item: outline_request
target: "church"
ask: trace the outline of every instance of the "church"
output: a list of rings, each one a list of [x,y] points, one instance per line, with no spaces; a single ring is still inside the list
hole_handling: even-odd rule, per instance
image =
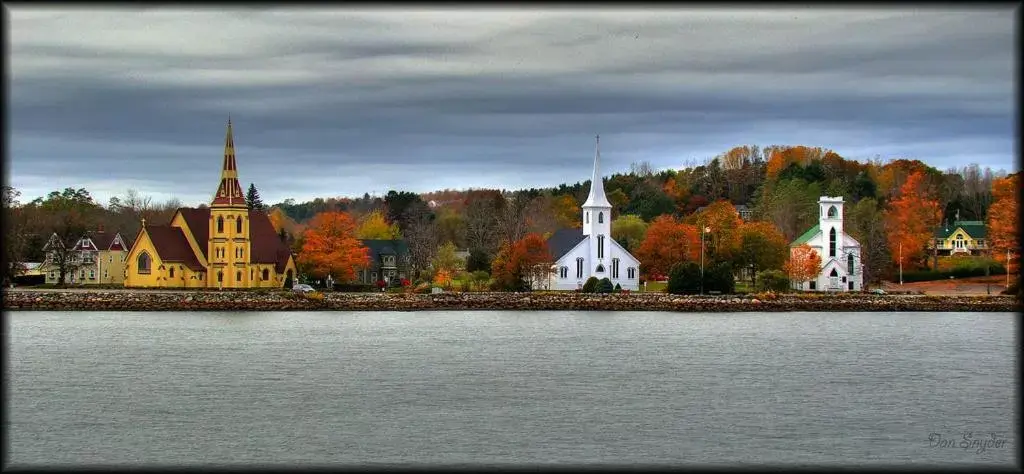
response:
[[[793,289],[815,291],[859,291],[863,289],[863,271],[861,257],[861,246],[854,238],[844,232],[843,222],[844,218],[843,208],[844,202],[842,197],[820,196],[819,201],[819,223],[810,229],[790,244],[791,250],[803,244],[808,244],[821,258],[821,267],[816,279],[804,282],[793,282]]]
[[[147,224],[145,220],[126,258],[124,287],[170,288],[281,288],[295,277],[295,261],[287,245],[282,242],[265,212],[248,209],[238,177],[233,139],[232,125],[229,118],[220,182],[209,207],[178,209],[167,225]]]
[[[611,213],[612,207],[605,194],[599,168],[600,152],[598,139],[589,196],[581,208],[582,228],[561,229],[550,236],[547,242],[550,253],[555,260],[553,271],[548,280],[534,283],[534,289],[567,290],[578,290],[592,276],[600,279],[609,278],[613,285],[619,284],[623,290],[639,290],[639,261],[611,238]]]

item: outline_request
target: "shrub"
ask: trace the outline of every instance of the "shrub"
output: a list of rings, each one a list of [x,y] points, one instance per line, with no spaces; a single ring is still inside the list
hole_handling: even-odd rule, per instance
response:
[[[292,289],[294,284],[292,276],[289,274],[286,278],[284,282],[284,288],[287,289]]]
[[[595,277],[591,276],[584,284],[582,290],[585,293],[593,293],[595,290],[599,280]]]
[[[735,294],[735,279],[733,274],[731,265],[728,263],[722,263],[705,268],[704,289],[705,292],[716,291],[726,294]]]
[[[790,281],[788,277],[784,272],[777,270],[769,270],[758,273],[757,288],[758,291],[784,292],[788,291],[790,287]]]
[[[614,287],[614,292],[618,293],[624,291],[619,283],[616,283]]]
[[[609,278],[605,277],[598,281],[599,282],[595,285],[594,292],[597,293],[610,293],[614,290],[614,286]]]
[[[489,272],[491,268],[491,260],[487,254],[483,251],[474,249],[470,251],[466,261],[466,271],[470,272],[481,271]]]
[[[672,294],[694,294],[699,292],[700,288],[700,267],[697,263],[691,262],[675,264],[669,272],[669,278],[666,290]]]

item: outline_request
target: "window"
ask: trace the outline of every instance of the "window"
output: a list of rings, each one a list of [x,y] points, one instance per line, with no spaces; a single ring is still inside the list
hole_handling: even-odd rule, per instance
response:
[[[589,223],[589,212],[586,212],[585,215],[585,222],[588,223]]]
[[[104,278],[108,278],[109,277],[108,270],[104,270]]]
[[[217,221],[217,233],[223,233],[224,231],[224,220],[222,216],[218,216]]]
[[[254,273],[254,269],[250,269],[250,280],[253,280],[255,278]]]
[[[829,257],[836,257],[836,239],[837,237],[835,228],[831,228],[829,235]]]
[[[854,257],[852,253],[848,254],[847,261],[847,273],[850,275],[854,275]]]
[[[89,274],[89,278],[91,279],[95,279],[95,272],[94,270],[90,270]]]
[[[613,258],[612,263],[611,278],[616,279],[620,278],[619,277],[619,259],[617,258]]]
[[[598,219],[598,223],[603,223],[603,212],[599,212]]]
[[[137,258],[138,273],[143,274],[149,274],[151,271],[151,259],[147,252],[143,251]]]
[[[269,270],[267,269],[263,269],[262,272],[262,279],[264,280],[268,280],[269,278]]]
[[[218,283],[222,283],[223,281],[223,273],[222,271],[218,271],[217,276],[217,281]]]
[[[567,266],[564,266],[560,267],[560,278],[564,279],[567,278],[568,274],[568,268]]]
[[[243,278],[242,277],[242,273],[241,271],[237,271],[236,274],[236,282],[241,282]]]
[[[85,279],[85,270],[81,270],[80,274],[80,278],[83,279]]]
[[[599,258],[603,258],[604,256],[604,235],[598,235],[597,241],[598,239],[597,257]]]
[[[632,280],[636,278],[636,269],[633,267],[629,267],[627,270],[627,278]]]
[[[830,219],[834,219],[838,217],[838,211],[836,207],[837,206],[830,206],[827,212],[827,217]]]
[[[577,266],[576,264],[576,270],[577,278],[582,278],[583,276],[583,271],[584,267],[583,264],[584,260],[581,256],[576,259]]]
[[[241,216],[239,216],[236,221],[236,233],[241,234],[243,231],[243,220]]]
[[[170,278],[174,278],[175,276],[175,269],[174,267],[170,267],[169,270],[169,276]]]
[[[598,265],[595,270],[596,273],[604,273],[605,269],[604,269],[603,265],[599,264]]]

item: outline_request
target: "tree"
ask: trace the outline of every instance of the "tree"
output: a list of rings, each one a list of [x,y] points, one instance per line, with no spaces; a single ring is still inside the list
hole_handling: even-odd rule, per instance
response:
[[[706,268],[704,272],[704,290],[709,292],[716,291],[725,294],[731,294],[735,293],[735,281],[732,270],[732,265],[728,262],[720,262],[711,265]]]
[[[387,221],[399,224],[402,233],[406,235],[406,229],[421,213],[421,209],[412,209],[413,212],[409,212],[411,208],[426,206],[426,204],[417,194],[409,192],[399,192],[392,190],[384,197],[384,202],[387,212]]]
[[[549,276],[552,259],[545,240],[539,234],[531,233],[512,243],[503,243],[492,264],[492,275],[495,279],[498,287],[506,290],[519,291],[531,288],[533,284],[541,281]]]
[[[581,227],[580,212],[580,208],[573,196],[568,194],[563,194],[554,197],[550,203],[551,211],[555,218],[557,225],[561,228],[577,228]]]
[[[988,235],[992,251],[996,260],[1006,265],[1007,272],[1013,272],[1010,266],[1016,260],[1019,266],[1020,242],[1017,226],[1019,213],[1020,172],[1004,178],[994,180],[992,184],[992,194],[994,202],[988,210]],[[1011,261],[1007,262],[1006,257],[1008,250],[1011,255]]]
[[[360,218],[356,233],[357,239],[368,239],[392,240],[401,238],[401,233],[397,223],[389,223],[381,210],[374,210]]]
[[[4,286],[9,285],[16,277],[24,272],[25,268],[23,264],[26,260],[27,248],[29,242],[28,235],[28,225],[26,209],[22,208],[17,199],[20,195],[19,191],[9,185],[4,185],[2,191],[3,223],[3,238]]]
[[[347,213],[335,211],[321,212],[313,217],[303,235],[303,245],[298,260],[309,267],[311,273],[319,277],[331,276],[339,281],[347,282],[355,280],[358,270],[366,267],[369,262],[369,252],[356,237],[356,223]]]
[[[751,284],[755,286],[758,272],[765,270],[781,269],[789,254],[789,245],[783,234],[772,223],[760,221],[742,223],[739,232],[741,243],[737,261],[739,265],[749,271]]]
[[[617,216],[624,211],[629,203],[629,196],[620,188],[615,188],[605,195],[612,207],[613,216]],[[580,227],[579,218],[579,214],[578,211],[575,217],[576,223],[576,227]]]
[[[740,250],[741,240],[740,229],[742,221],[734,206],[727,201],[721,200],[711,204],[697,214],[689,219],[696,224],[698,229],[709,226],[711,230],[707,237],[707,252],[711,260],[718,262],[733,262]]]
[[[845,211],[845,229],[847,233],[861,244],[861,260],[863,271],[863,280],[865,284],[879,282],[888,275],[888,270],[891,265],[890,251],[888,244],[884,214],[877,200],[870,197],[859,201]]]
[[[595,287],[594,292],[597,293],[612,293],[614,290],[614,286],[609,278],[606,277],[599,280]]]
[[[630,251],[639,247],[645,236],[649,225],[638,216],[634,215],[622,215],[615,219],[611,223],[611,234],[613,239],[624,247],[625,250]]]
[[[464,265],[463,259],[456,254],[457,250],[454,244],[450,242],[446,242],[439,247],[432,261],[432,266],[436,273],[443,273],[448,276],[448,284],[450,285],[451,276],[462,269]]]
[[[474,249],[469,251],[469,255],[466,264],[466,270],[472,272],[483,271],[489,275],[491,267],[491,261],[488,255],[481,249]]]
[[[62,192],[53,191],[45,199],[39,198],[31,203],[39,209],[40,226],[53,231],[45,249],[47,253],[46,264],[58,270],[58,284],[64,285],[68,274],[76,270],[83,263],[78,259],[77,251],[71,251],[88,230],[94,228],[102,208],[93,202],[91,195],[84,189],[65,188]]]
[[[266,206],[263,202],[256,187],[255,187],[254,183],[250,183],[246,196],[246,204],[249,210],[266,211]]]
[[[941,223],[941,208],[933,193],[928,187],[923,173],[914,171],[900,188],[899,197],[891,201],[888,210],[885,214],[885,220],[888,230],[888,243],[896,263],[921,268],[927,259],[926,248],[935,231]]]
[[[599,279],[593,276],[591,276],[585,281],[581,290],[584,293],[594,293],[599,282]]]
[[[696,227],[679,222],[671,216],[663,215],[655,219],[648,228],[643,240],[634,253],[641,263],[641,271],[646,275],[653,278],[667,275],[673,265],[688,261],[697,261],[700,257],[700,243],[698,231]]]
[[[783,269],[789,277],[792,282],[798,283],[802,283],[816,278],[820,271],[822,262],[821,257],[816,251],[807,244],[801,244],[801,245],[791,248],[789,260],[784,264]]]
[[[699,292],[701,288],[701,271],[700,266],[696,263],[692,261],[673,265],[669,273],[669,277],[666,292],[673,294],[694,294]]]
[[[451,242],[457,248],[466,248],[466,223],[464,217],[453,209],[445,208],[440,210],[436,219],[438,232],[440,242]]]
[[[479,191],[471,192],[467,198],[466,213],[466,242],[471,253],[475,250],[487,256],[494,255],[498,248],[499,242],[499,222],[498,215],[504,204],[504,199],[498,191]]]

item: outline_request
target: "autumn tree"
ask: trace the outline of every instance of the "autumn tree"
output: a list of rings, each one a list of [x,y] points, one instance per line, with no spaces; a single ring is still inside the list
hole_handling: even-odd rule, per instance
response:
[[[743,223],[739,230],[741,243],[736,262],[740,267],[748,270],[752,286],[756,284],[757,273],[764,270],[772,270],[782,268],[789,254],[789,245],[783,234],[772,223],[761,221]]]
[[[784,264],[783,269],[789,276],[791,282],[801,284],[807,281],[815,279],[819,275],[822,263],[821,256],[812,248],[807,244],[803,244],[791,248],[788,261]]]
[[[446,287],[450,287],[451,279],[455,274],[463,269],[465,262],[457,254],[457,250],[454,244],[450,242],[446,242],[439,247],[431,263],[432,267],[436,274],[444,275],[440,283],[446,283]],[[438,282],[437,277],[434,282]]]
[[[254,184],[255,183],[251,183],[246,194],[246,204],[249,210],[256,210],[265,211],[266,207],[262,200],[258,191]]]
[[[347,213],[334,211],[320,213],[313,217],[303,235],[303,245],[298,260],[307,266],[312,274],[319,277],[330,277],[346,282],[355,280],[358,270],[365,268],[369,262],[369,252],[356,237],[356,223]]]
[[[559,228],[578,228],[582,226],[580,218],[581,213],[580,208],[574,197],[568,194],[563,194],[554,197],[551,201],[550,206]]]
[[[466,248],[466,219],[452,207],[447,207],[440,210],[437,214],[436,220],[437,224],[438,238],[440,242],[450,242],[457,248]]]
[[[883,211],[878,201],[872,198],[865,198],[848,207],[844,214],[845,231],[861,245],[861,256],[864,283],[878,283],[888,275],[891,264],[891,259]]]
[[[727,201],[721,200],[713,203],[700,212],[690,217],[689,221],[695,224],[696,228],[709,227],[711,232],[706,236],[708,257],[717,262],[733,262],[740,251],[741,241],[740,229],[742,221],[735,207]]]
[[[466,226],[466,243],[471,253],[475,251],[481,255],[485,255],[488,259],[494,255],[500,242],[500,221],[498,216],[504,205],[504,197],[497,191],[481,191],[470,192],[467,198],[465,222]]]
[[[414,277],[418,278],[421,272],[426,269],[433,258],[438,247],[439,237],[436,218],[425,202],[419,201],[406,208],[404,220],[406,227],[402,232],[409,249],[411,269]]]
[[[615,219],[611,223],[611,234],[613,239],[621,245],[625,250],[630,251],[639,247],[644,238],[649,225],[638,216],[634,215],[622,215]]]
[[[889,208],[885,214],[885,220],[888,232],[889,247],[895,263],[920,268],[926,263],[926,248],[935,231],[941,223],[941,211],[940,206],[933,193],[928,187],[923,172],[914,172],[909,176],[900,189],[899,197],[889,202]]]
[[[629,203],[629,196],[620,188],[615,188],[606,194],[606,197],[612,206],[613,217],[619,215],[625,210]],[[581,226],[579,219],[579,210],[577,207],[577,212],[575,218],[576,222],[575,226],[577,227]]]
[[[495,279],[498,286],[503,289],[517,291],[527,290],[535,284],[549,277],[553,260],[550,254],[546,241],[539,234],[531,233],[512,243],[503,243],[500,248],[492,263],[492,275]]]
[[[397,223],[389,223],[382,210],[374,210],[360,218],[356,231],[356,236],[358,239],[373,240],[392,240],[401,238],[401,233]]]
[[[994,201],[988,211],[988,237],[995,259],[1007,265],[1007,271],[1013,273],[1010,264],[1014,262],[1019,262],[1020,248],[1019,231],[1017,226],[1019,217],[1020,172],[1004,178],[994,180],[992,184],[992,194]],[[1011,257],[1011,262],[1006,262],[1006,255],[1009,250]]]
[[[689,261],[698,261],[700,257],[700,236],[695,226],[681,223],[670,215],[657,216],[649,226],[643,240],[633,254],[641,261],[641,271],[650,278],[654,278],[667,276],[673,265]]]

